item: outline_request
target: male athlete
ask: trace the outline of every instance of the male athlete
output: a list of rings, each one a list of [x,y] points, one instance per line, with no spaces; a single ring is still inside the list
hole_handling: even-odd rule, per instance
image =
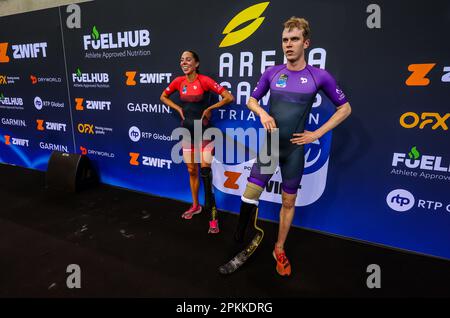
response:
[[[284,23],[284,29],[282,33],[282,48],[287,60],[287,64],[273,66],[266,70],[259,81],[247,104],[248,108],[260,117],[261,123],[269,133],[277,129],[279,134],[279,148],[278,157],[282,180],[282,206],[280,212],[279,228],[277,241],[274,246],[273,255],[277,263],[276,270],[281,276],[289,276],[291,272],[291,265],[285,253],[284,246],[294,215],[296,198],[304,167],[304,145],[314,142],[339,124],[351,114],[351,108],[344,94],[337,85],[335,80],[327,71],[308,65],[305,59],[305,51],[310,45],[310,29],[308,21],[302,18],[292,17]],[[232,273],[246,261],[262,240],[263,232],[256,224],[258,202],[262,192],[275,171],[274,169],[268,173],[261,168],[265,167],[258,158],[251,170],[250,176],[241,202],[239,221],[234,237],[237,242],[242,242],[248,224],[253,215],[255,229],[259,232],[245,250],[240,253],[229,262],[219,268],[220,273],[225,274]],[[304,131],[306,121],[309,116],[316,94],[320,89],[324,92],[337,108],[332,117],[318,129],[314,131]],[[257,103],[270,89],[270,109],[268,113]]]

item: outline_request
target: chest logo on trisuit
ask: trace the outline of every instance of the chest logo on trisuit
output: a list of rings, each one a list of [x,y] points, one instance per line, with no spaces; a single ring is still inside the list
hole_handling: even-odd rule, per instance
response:
[[[308,82],[308,79],[304,77],[301,77],[300,80],[301,84],[304,84]]]
[[[285,74],[281,74],[276,83],[276,87],[279,88],[285,88],[287,86],[287,82],[288,76]]]
[[[182,89],[182,94],[187,94],[187,85],[184,85]]]

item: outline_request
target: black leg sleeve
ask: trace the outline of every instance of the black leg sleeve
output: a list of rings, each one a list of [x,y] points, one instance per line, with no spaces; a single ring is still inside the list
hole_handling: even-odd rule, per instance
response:
[[[254,204],[247,203],[243,201],[241,201],[240,213],[237,227],[234,236],[234,238],[237,242],[242,243],[244,239],[245,233],[251,218],[255,213],[257,208],[258,207]]]
[[[215,200],[213,192],[212,177],[212,172],[211,168],[207,167],[202,167],[201,170],[200,174],[203,181],[205,193],[205,201],[204,205],[206,210],[210,212],[213,207],[215,207]]]

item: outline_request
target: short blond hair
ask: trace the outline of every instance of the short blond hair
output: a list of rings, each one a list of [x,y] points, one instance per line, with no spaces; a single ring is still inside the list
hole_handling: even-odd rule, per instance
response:
[[[303,35],[304,39],[305,40],[310,38],[310,32],[311,34],[309,23],[306,19],[293,16],[286,21],[285,21],[283,25],[285,29],[287,29],[290,31],[295,28],[297,28],[303,31]]]

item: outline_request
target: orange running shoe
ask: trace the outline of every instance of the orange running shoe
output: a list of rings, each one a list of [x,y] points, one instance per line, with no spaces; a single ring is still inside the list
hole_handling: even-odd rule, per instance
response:
[[[277,262],[276,269],[279,275],[284,276],[289,276],[291,273],[291,266],[289,261],[284,251],[277,253],[277,249],[276,247],[273,251],[273,255],[275,259]]]

